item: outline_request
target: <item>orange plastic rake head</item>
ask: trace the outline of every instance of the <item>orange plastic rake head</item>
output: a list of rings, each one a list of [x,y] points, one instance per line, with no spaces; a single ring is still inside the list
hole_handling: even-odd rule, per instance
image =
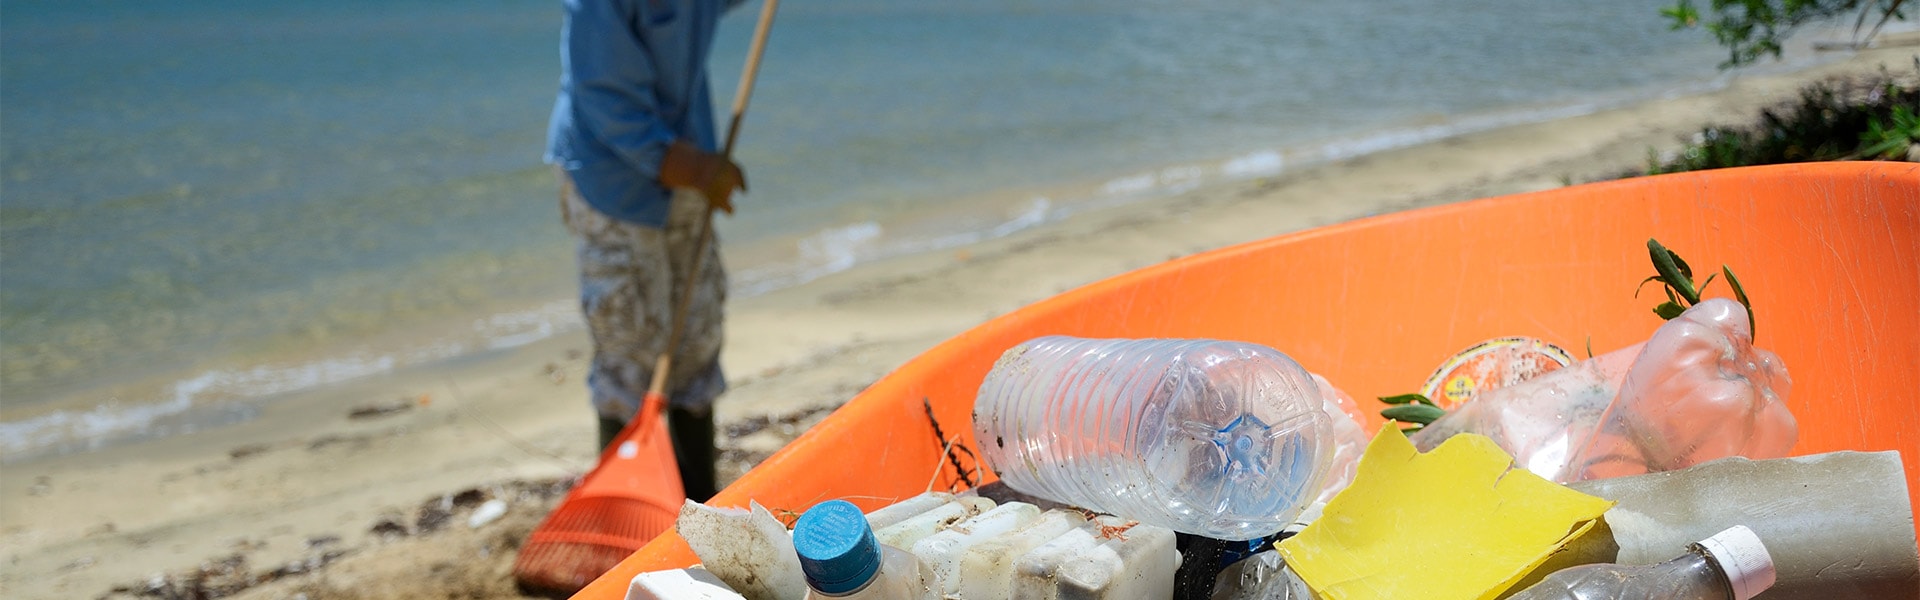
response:
[[[665,399],[659,393],[647,393],[641,411],[618,436],[617,442],[603,452],[598,463],[539,526],[530,533],[513,566],[514,578],[523,591],[571,595],[672,526],[686,497],[663,414]]]

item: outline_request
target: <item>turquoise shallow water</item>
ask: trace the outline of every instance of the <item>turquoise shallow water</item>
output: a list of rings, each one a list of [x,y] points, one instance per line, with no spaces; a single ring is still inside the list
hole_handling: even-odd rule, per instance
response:
[[[0,452],[15,457],[146,432],[158,419],[209,403],[239,401],[538,338],[573,326],[571,245],[557,221],[550,173],[538,163],[557,72],[559,3],[533,0],[283,0],[250,2],[9,1],[0,22],[0,434]],[[1656,15],[1663,0],[1290,2],[814,0],[783,5],[739,150],[755,188],[721,229],[729,244],[758,249],[733,266],[741,290],[759,292],[885,255],[982,239],[1057,217],[1081,202],[1138,201],[1206,179],[1270,175],[1307,160],[1338,158],[1474,129],[1581,112],[1622,98],[1711,82],[1719,53],[1699,34],[1669,33]],[[758,7],[752,4],[727,19],[713,64],[716,97],[726,109]],[[916,214],[968,213],[956,203],[1066,181],[1085,181],[1083,197],[1019,198],[1007,208],[902,228]]]

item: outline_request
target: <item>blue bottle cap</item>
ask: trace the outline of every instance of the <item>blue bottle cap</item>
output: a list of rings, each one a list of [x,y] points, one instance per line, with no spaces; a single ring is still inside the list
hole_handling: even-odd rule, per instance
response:
[[[854,505],[843,500],[832,500],[815,505],[795,522],[793,541],[808,585],[824,594],[840,595],[859,590],[877,574],[881,560],[880,548],[862,512]]]

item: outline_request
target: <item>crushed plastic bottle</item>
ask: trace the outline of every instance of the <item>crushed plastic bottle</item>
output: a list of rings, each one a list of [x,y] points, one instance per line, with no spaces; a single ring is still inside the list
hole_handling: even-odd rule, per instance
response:
[[[1288,568],[1283,558],[1276,550],[1267,550],[1237,562],[1221,571],[1210,596],[1211,600],[1314,600],[1315,596],[1303,580]]]
[[[1266,346],[1229,341],[1092,339],[1051,336],[1030,340],[1005,352],[981,385],[974,409],[975,433],[985,461],[1010,487],[1027,494],[1110,513],[1183,532],[1228,540],[1254,539],[1277,532],[1320,495],[1335,451],[1333,421],[1345,415],[1329,415],[1315,380],[1294,360]]]
[[[1507,600],[1597,600],[1623,598],[1654,600],[1748,600],[1772,586],[1775,576],[1772,560],[1765,546],[1753,532],[1744,526],[1735,526],[1690,546],[1687,553],[1669,561],[1653,565],[1631,566],[1612,564],[1595,564],[1560,570],[1511,597]]]
[[[1411,436],[1418,449],[1431,450],[1449,437],[1462,432],[1484,434],[1513,456],[1517,464],[1554,482],[1568,482],[1673,470],[1732,455],[1758,459],[1784,457],[1797,440],[1797,424],[1785,405],[1792,383],[1778,356],[1754,346],[1746,308],[1730,300],[1710,298],[1660,327],[1646,343],[1608,353],[1512,386],[1486,392]]]
[[[931,589],[932,574],[928,567],[912,554],[900,549],[882,545],[876,540],[865,517],[857,507],[843,500],[832,500],[813,506],[797,520],[793,532],[793,542],[808,588],[807,598],[898,600],[930,600],[936,597]]]

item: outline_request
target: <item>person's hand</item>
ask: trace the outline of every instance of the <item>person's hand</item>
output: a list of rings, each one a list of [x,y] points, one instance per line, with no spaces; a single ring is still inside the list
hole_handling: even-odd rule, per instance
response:
[[[747,187],[744,171],[735,163],[720,154],[705,151],[690,143],[676,140],[668,149],[661,165],[660,182],[670,187],[692,188],[701,192],[707,199],[711,208],[731,214],[733,210],[730,198],[734,190],[746,191]]]

